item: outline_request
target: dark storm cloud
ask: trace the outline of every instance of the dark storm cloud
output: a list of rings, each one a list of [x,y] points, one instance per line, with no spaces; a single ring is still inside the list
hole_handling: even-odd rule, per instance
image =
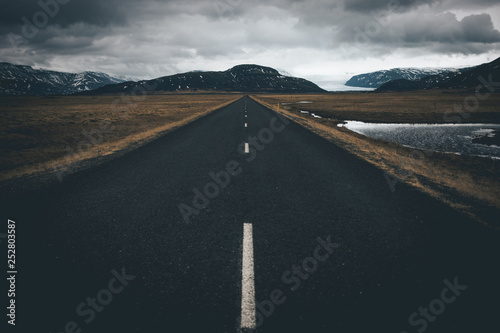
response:
[[[460,27],[462,31],[464,41],[470,42],[489,43],[495,43],[500,41],[500,32],[494,28],[493,23],[489,14],[483,14],[479,15],[473,15],[466,17],[464,17],[460,23]]]
[[[447,13],[440,15],[420,16],[419,19],[400,21],[396,23],[393,30],[398,31],[396,41],[400,41],[408,43],[424,42],[453,43],[457,44],[464,43],[484,43],[488,44],[493,43],[500,42],[500,32],[495,30],[489,14],[473,15],[465,17],[459,22],[454,14]]]
[[[351,42],[366,45],[364,46],[375,45],[393,48],[400,47],[413,48],[418,47],[422,48],[429,47],[441,52],[448,50],[451,54],[459,49],[459,53],[478,53],[477,43],[483,44],[483,52],[500,42],[500,32],[496,30],[489,14],[469,15],[460,20],[452,13],[436,14],[413,13],[409,12],[404,14],[378,20],[374,17],[368,18],[360,18],[356,21],[350,21],[339,33],[338,38],[344,42]]]
[[[240,20],[265,18],[273,15],[269,8],[276,8],[299,21],[296,28],[305,29],[309,26],[322,26],[341,31],[342,40],[352,39],[353,24],[363,25],[371,19],[370,15],[378,11],[387,12],[388,14],[412,12],[425,5],[460,8],[470,6],[471,1],[431,0],[280,0],[259,1],[227,0],[191,1],[169,0],[148,0],[144,1],[128,0],[69,0],[68,4],[59,5],[58,13],[49,19],[49,29],[28,39],[36,46],[41,44],[57,36],[71,34],[77,38],[89,36],[96,37],[115,33],[113,27],[133,27],[138,21],[158,21],[159,31],[165,21],[188,15],[196,15],[207,18],[216,23],[225,19]],[[410,43],[414,39],[429,39],[436,41],[451,39],[458,41],[481,41],[487,43],[496,42],[497,32],[494,28],[490,16],[469,17],[461,23],[443,14],[432,19],[426,18],[425,23],[438,30],[433,33],[413,22],[405,22],[403,29],[407,36],[402,39]],[[0,14],[0,35],[5,36],[9,33],[22,35],[23,17],[33,23],[33,15],[42,10],[41,4],[57,3],[57,0],[22,0],[10,2],[4,5]],[[394,37],[388,28],[372,41]],[[480,3],[487,5],[499,3],[500,0],[480,0],[472,2],[478,7]],[[186,43],[191,44],[198,42],[197,36],[183,36]],[[176,34],[176,31],[166,31],[165,34]],[[178,28],[178,33],[182,34],[182,24]],[[75,29],[76,24],[80,29]]]
[[[342,44],[351,49],[360,33],[369,34],[363,42],[374,56],[388,54],[399,49],[409,52],[419,49],[438,54],[480,54],[500,47],[500,34],[487,13],[499,0],[267,0],[30,0],[16,0],[3,4],[0,13],[0,60],[33,65],[58,65],[73,69],[76,59],[83,63],[80,69],[97,69],[118,64],[126,69],[139,65],[150,68],[167,62],[169,70],[175,70],[178,63],[201,63],[223,59],[229,60],[262,56],[268,54],[271,60],[282,50],[295,49],[316,54],[332,52],[332,46]],[[34,15],[43,11],[43,4],[53,4],[59,1],[68,3],[59,5],[57,14],[49,17],[47,23],[38,27],[36,33],[26,34],[26,20],[33,24]],[[461,11],[461,20],[451,13]],[[297,63],[304,63],[297,54]],[[384,26],[374,26],[380,21]],[[54,10],[53,6],[45,7]]]
[[[54,36],[60,34],[72,33],[76,35],[86,35],[86,30],[91,29],[95,35],[95,27],[99,28],[99,33],[104,35],[113,33],[113,27],[130,27],[141,21],[158,21],[159,25],[164,21],[180,15],[199,15],[220,19],[223,14],[234,13],[243,6],[223,8],[221,12],[215,4],[220,0],[211,1],[145,0],[141,1],[133,0],[20,0],[9,2],[3,5],[0,14],[0,37],[4,37],[11,33],[27,38],[25,31],[30,32],[28,38],[32,44],[42,43]],[[31,34],[32,29],[26,28],[26,26],[34,26],[38,31],[49,30],[44,33]],[[228,0],[232,3],[239,0]],[[80,29],[72,29],[77,25]],[[37,20],[42,23],[37,25]],[[47,19],[45,24],[43,18]]]
[[[387,10],[402,12],[405,12],[417,7],[436,3],[439,0],[345,0],[344,2],[346,10],[351,11],[365,13],[369,13],[374,11]]]
[[[23,24],[21,19],[24,17],[31,21],[36,13],[41,11],[44,7],[48,9],[49,14],[54,13],[53,17],[50,17],[50,24],[58,25],[62,27],[77,23],[87,23],[93,25],[106,26],[112,24],[127,24],[127,19],[126,14],[133,1],[129,1],[109,0],[105,1],[93,0],[71,0],[64,4],[66,0],[61,4],[55,0],[23,0],[19,1],[9,1],[3,4],[0,13],[0,25],[4,27],[15,27]]]
[[[437,7],[442,10],[457,9],[466,9],[483,8],[487,8],[496,5],[500,4],[500,0],[476,0],[472,1],[468,0],[439,0],[436,4]]]
[[[349,11],[361,13],[368,13],[387,10],[391,7],[390,11],[401,12],[407,12],[424,6],[433,7],[442,11],[462,9],[483,8],[495,5],[500,3],[500,0],[476,0],[472,1],[468,0],[344,0],[344,5],[346,10]]]

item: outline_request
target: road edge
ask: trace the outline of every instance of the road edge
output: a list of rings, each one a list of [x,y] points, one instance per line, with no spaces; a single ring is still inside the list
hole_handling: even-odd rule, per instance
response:
[[[362,155],[350,150],[344,145],[339,144],[339,139],[334,137],[329,133],[321,128],[321,126],[313,126],[307,123],[301,118],[284,109],[277,107],[259,99],[254,95],[248,95],[251,99],[271,111],[283,116],[311,132],[317,135],[342,149],[348,153],[366,162],[380,170],[382,176],[387,175],[391,178],[387,181],[393,180],[411,187],[412,188],[439,201],[454,210],[489,228],[500,231],[500,224],[497,219],[500,213],[500,209],[474,198],[468,196],[444,185],[435,183],[432,179],[425,178],[426,183],[424,188],[416,185],[397,175],[389,165],[386,170],[369,159]]]
[[[103,156],[93,157],[74,162],[69,168],[71,171],[66,173],[66,176],[74,175],[86,170],[99,166],[123,156],[157,140],[186,126],[202,119],[217,111],[236,103],[247,95],[241,93],[240,97],[220,105],[208,110],[204,113],[197,116],[184,123],[180,123],[160,132],[145,140],[136,141],[122,149],[115,151]],[[7,179],[0,181],[0,189],[3,192],[18,193],[35,190],[58,183],[59,181],[55,175],[55,169],[49,168],[43,171],[39,171]],[[45,163],[48,165],[53,162],[49,162]]]

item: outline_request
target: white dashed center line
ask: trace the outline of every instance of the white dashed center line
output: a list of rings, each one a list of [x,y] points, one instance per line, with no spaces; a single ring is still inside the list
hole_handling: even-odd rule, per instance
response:
[[[248,125],[249,124],[245,123],[245,127],[248,127]]]
[[[245,153],[249,153],[249,143],[245,143]]]
[[[242,272],[242,291],[241,314],[241,328],[255,329],[256,325],[255,297],[254,274],[253,242],[253,229],[251,223],[244,223],[243,242]]]

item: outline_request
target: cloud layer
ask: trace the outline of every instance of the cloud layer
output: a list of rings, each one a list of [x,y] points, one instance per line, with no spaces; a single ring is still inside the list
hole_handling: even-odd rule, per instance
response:
[[[283,68],[295,73],[307,73],[309,69],[323,66],[336,67],[335,63],[372,60],[378,67],[380,58],[403,59],[410,57],[448,57],[474,61],[500,55],[500,33],[496,25],[500,18],[500,1],[482,0],[472,2],[464,0],[346,0],[342,1],[322,0],[271,0],[267,1],[219,0],[145,0],[18,0],[4,4],[0,16],[0,60],[69,71],[100,70],[116,74],[152,77],[192,69],[223,69],[241,62],[251,62]]]

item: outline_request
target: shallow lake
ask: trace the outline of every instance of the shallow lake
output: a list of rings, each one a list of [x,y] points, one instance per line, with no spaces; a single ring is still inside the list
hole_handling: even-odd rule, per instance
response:
[[[394,142],[406,146],[428,150],[468,155],[488,157],[500,159],[500,146],[496,143],[498,138],[494,135],[500,135],[500,124],[387,124],[367,123],[355,121],[348,121],[343,125],[339,124],[339,126],[344,126],[350,130],[369,137]]]

